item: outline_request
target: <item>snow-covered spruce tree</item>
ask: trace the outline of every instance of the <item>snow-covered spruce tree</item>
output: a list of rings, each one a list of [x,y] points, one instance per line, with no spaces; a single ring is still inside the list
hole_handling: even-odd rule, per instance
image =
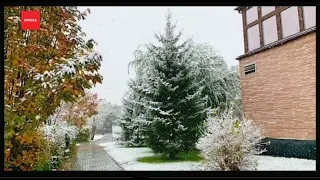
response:
[[[139,87],[143,85],[143,81],[141,77],[137,76],[135,81],[132,80],[128,85],[133,91],[134,98],[133,105],[132,124],[131,124],[133,132],[131,139],[129,142],[130,147],[131,146],[139,147],[141,146],[145,146],[146,142],[145,141],[145,136],[147,125],[146,112],[146,108],[145,110],[144,106],[136,102],[143,102],[143,96],[139,93],[138,92]]]
[[[208,113],[209,114],[206,123],[206,128],[203,134],[203,137],[200,138],[197,144],[197,148],[201,150],[201,153],[205,160],[205,168],[208,170],[237,171],[246,170],[254,170],[257,165],[257,162],[254,156],[259,154],[265,151],[265,150],[261,148],[261,144],[264,137],[261,134],[261,127],[255,126],[251,120],[242,119],[241,121],[233,116],[231,111],[225,111],[222,113],[218,113],[216,108]]]
[[[129,90],[124,96],[122,100],[122,105],[123,103],[121,116],[119,124],[122,130],[121,138],[120,136],[121,141],[126,142],[130,141],[132,137],[132,133],[133,135],[131,124],[132,124],[133,110],[134,106],[132,101],[133,97],[132,91]]]
[[[188,41],[178,44],[181,35],[181,31],[178,35],[174,34],[175,25],[171,24],[171,14],[167,14],[167,22],[164,35],[155,35],[160,44],[159,46],[151,44],[147,46],[147,52],[141,57],[149,60],[148,64],[149,66],[145,71],[144,82],[147,82],[140,86],[138,92],[143,95],[143,99],[139,103],[143,105],[146,110],[148,124],[146,140],[148,146],[156,153],[162,154],[170,158],[174,158],[177,154],[185,150],[189,150],[193,148],[200,135],[199,127],[202,123],[204,119],[204,101],[201,97],[201,92],[203,88],[193,75],[190,63],[192,59],[188,57],[189,46]]]
[[[126,95],[123,100],[124,109],[120,123],[120,125],[122,129],[122,140],[126,142],[124,143],[128,146],[133,147],[138,147],[143,146],[145,145],[145,141],[144,136],[146,125],[145,111],[143,107],[143,106],[136,102],[142,101],[141,100],[141,95],[136,92],[135,91],[137,86],[141,85],[141,81],[133,80],[131,79],[128,83],[130,90]]]
[[[127,106],[124,110],[122,121],[125,120],[126,124],[122,123],[122,124],[123,138],[126,134],[126,145],[132,147],[140,147],[146,145],[145,135],[146,137],[146,129],[148,128],[147,113],[146,103],[148,103],[151,101],[147,101],[146,94],[150,93],[151,86],[150,85],[153,80],[152,72],[154,68],[151,60],[150,52],[144,52],[140,50],[135,50],[135,60],[129,63],[128,69],[132,66],[135,68],[135,78],[129,80],[127,84],[129,88],[129,90],[125,96],[123,103]],[[125,125],[127,126],[123,127]]]
[[[130,125],[132,134],[131,133],[130,139],[126,144],[127,146],[134,147],[141,147],[145,146],[145,130],[147,126],[146,125],[146,119],[143,114],[140,114],[140,115],[133,118]]]
[[[188,61],[187,65],[191,66],[191,72],[198,82],[199,87],[204,87],[201,93],[201,97],[206,99],[206,108],[218,108],[225,109],[231,107],[232,105],[234,114],[237,114],[240,119],[241,117],[241,106],[239,72],[237,67],[232,67],[229,70],[226,63],[210,45],[206,44],[197,44],[189,40],[185,45],[185,49],[183,57],[187,57]],[[142,80],[142,83],[136,83],[140,85],[133,90],[142,96],[135,105],[139,104],[143,104],[147,107],[157,104],[157,103],[147,99],[148,94],[152,93],[154,88],[157,89],[156,78],[153,77],[157,75],[157,71],[155,68],[155,64],[156,58],[154,58],[154,52],[155,46],[150,45],[148,50],[145,52],[141,50],[137,50],[135,53],[135,60],[129,65],[134,65],[136,72],[136,81]]]

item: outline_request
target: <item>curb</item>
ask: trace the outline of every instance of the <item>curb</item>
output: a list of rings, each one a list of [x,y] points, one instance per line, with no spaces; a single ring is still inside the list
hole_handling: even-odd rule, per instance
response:
[[[107,153],[107,151],[105,151],[98,143],[97,146],[98,146],[111,158],[115,163],[117,165],[121,168],[122,171],[126,171],[125,170],[122,165],[119,164],[112,156]]]

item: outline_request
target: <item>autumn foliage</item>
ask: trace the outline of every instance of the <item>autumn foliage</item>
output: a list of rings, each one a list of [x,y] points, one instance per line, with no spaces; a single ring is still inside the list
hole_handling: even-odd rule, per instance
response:
[[[80,128],[81,128],[85,125],[86,125],[89,118],[90,117],[96,114],[97,114],[98,101],[98,97],[97,94],[87,94],[83,97],[79,98],[79,100],[69,106],[69,109],[67,109],[68,115],[67,113],[63,119],[64,119],[71,124],[75,125]]]
[[[85,123],[85,119],[93,114],[95,106],[90,96],[85,96],[85,90],[90,88],[97,83],[101,83],[102,77],[98,72],[101,64],[102,58],[99,54],[94,52],[93,48],[95,43],[92,39],[88,41],[85,40],[85,35],[78,23],[79,20],[84,20],[90,11],[81,12],[74,6],[13,6],[4,8],[4,28],[5,40],[4,44],[5,70],[5,170],[34,170],[36,166],[45,161],[48,146],[39,129],[56,110],[60,105],[62,101],[70,103],[73,108],[72,112],[76,113],[86,108],[83,118],[78,117],[69,120],[81,127]],[[20,28],[20,14],[22,10],[39,10],[41,15],[41,29],[37,31],[22,31]],[[75,107],[81,108],[78,111]],[[74,102],[78,105],[73,106]]]

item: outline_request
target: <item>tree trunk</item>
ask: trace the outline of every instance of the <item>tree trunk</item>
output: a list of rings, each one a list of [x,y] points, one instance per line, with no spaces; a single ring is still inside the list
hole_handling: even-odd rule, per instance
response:
[[[12,146],[11,151],[12,152],[11,159],[14,162],[16,162],[21,151],[20,146],[21,148],[20,143],[20,142],[16,140],[16,132],[18,132],[17,130],[19,129],[15,128],[14,131],[15,133],[11,139]],[[14,168],[11,170],[15,171],[19,171],[19,167],[15,166],[11,167]]]
[[[233,166],[229,169],[232,171],[239,171],[241,170],[237,167],[239,166]]]
[[[170,153],[169,155],[169,159],[174,159],[175,158],[175,154]]]

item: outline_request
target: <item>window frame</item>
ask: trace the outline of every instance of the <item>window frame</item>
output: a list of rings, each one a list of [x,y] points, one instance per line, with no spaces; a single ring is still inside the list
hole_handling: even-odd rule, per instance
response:
[[[276,6],[260,6],[261,10],[261,17],[268,15],[268,14],[273,12],[274,10],[275,12]],[[263,11],[263,7],[273,7],[274,9],[270,12],[267,13],[263,15],[262,13]]]
[[[267,34],[265,30],[264,29],[263,34],[264,44],[266,45],[270,44],[279,40],[277,26],[277,21],[276,16],[271,16],[270,18],[266,19],[263,21],[262,22],[262,27],[265,28],[264,23],[267,21],[272,21],[272,23],[275,23],[275,30],[276,36],[276,40],[272,41],[273,42],[268,42],[267,44],[266,40],[266,36],[265,35]],[[274,18],[274,21],[271,20],[271,18]],[[272,33],[274,33],[273,31]]]
[[[285,18],[283,18],[284,13],[283,15],[284,12],[290,10],[288,9],[293,10],[298,10],[296,11],[292,11],[297,14],[289,14],[289,18],[290,17],[294,15],[297,15],[294,23],[298,23],[293,25],[297,25],[298,31],[296,32],[289,32],[293,34],[290,34],[285,36],[284,32],[284,28],[289,28],[291,31],[293,28],[292,23],[290,28],[288,25],[290,24],[285,25],[284,23],[281,23],[281,29],[283,38],[285,38],[293,35],[297,33],[301,32],[301,28],[299,22],[299,12],[298,8],[300,8],[296,6],[292,6],[288,8],[280,13],[281,20]],[[290,8],[294,8],[295,9],[290,9]],[[296,28],[295,26],[294,28]]]
[[[245,15],[247,20],[248,18],[248,13],[247,15],[248,11],[249,10],[250,10],[255,7],[256,7],[257,11],[255,12],[256,14],[256,19],[250,22],[249,24],[259,19],[259,17],[258,10],[259,12],[258,7],[260,6],[254,6],[250,7],[248,10],[247,8]]]
[[[249,34],[250,36],[249,31],[250,29],[256,27],[258,32],[257,36],[258,35],[257,41],[259,42],[252,41],[255,45],[257,42],[258,46],[250,50],[250,51],[258,48],[261,46],[260,31],[259,25],[257,24],[247,29],[248,39],[248,51],[249,49]],[[251,36],[255,38],[257,37]]]
[[[302,6],[302,15],[304,20],[303,25],[305,28],[306,29],[308,29],[316,26],[316,22],[314,26],[306,27],[306,23],[307,21],[305,19],[305,15],[304,10],[305,12],[305,7],[308,7],[306,6]],[[316,6],[311,6],[315,8],[315,22],[316,20]]]
[[[248,24],[247,25],[246,16],[246,11],[255,6],[247,6],[249,7],[243,9],[242,12],[243,27],[244,47],[245,53],[261,48],[265,46],[264,42],[263,33],[264,33],[263,28],[262,22],[267,19],[273,17],[271,16],[275,16],[276,18],[278,40],[274,42],[276,42],[283,39],[282,27],[281,18],[281,12],[293,6],[275,6],[275,10],[263,16],[262,17],[261,6],[257,6],[258,12],[258,19]],[[248,38],[247,29],[258,24],[259,24],[260,42],[260,47],[257,48],[249,51],[248,46]],[[305,30],[304,26],[303,7],[304,6],[297,6],[298,8],[298,16],[300,31],[301,32]]]

